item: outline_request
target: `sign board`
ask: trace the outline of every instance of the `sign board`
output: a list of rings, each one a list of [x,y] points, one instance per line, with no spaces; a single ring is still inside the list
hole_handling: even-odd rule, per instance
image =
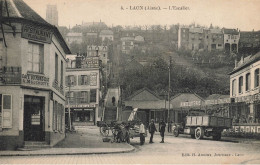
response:
[[[254,126],[256,125],[250,125],[252,126],[248,125],[242,125],[238,126],[232,126],[232,128],[227,130],[225,130],[225,132],[229,132],[240,133],[256,133],[260,134],[260,125]]]
[[[49,78],[46,77],[42,75],[26,74],[22,74],[22,84],[38,85],[41,86],[49,86]]]
[[[67,105],[64,107],[69,108],[67,107],[74,108],[95,108],[96,106],[96,104],[83,104],[81,105],[71,105],[69,106]]]
[[[45,28],[45,27],[29,24],[23,24],[22,30],[21,37],[27,39],[37,41],[48,43],[50,44],[51,42],[53,33],[52,30],[48,29]]]
[[[91,73],[90,76],[90,86],[97,86],[97,73]]]
[[[87,68],[99,68],[99,58],[97,57],[86,57],[86,58],[83,63],[84,67]]]

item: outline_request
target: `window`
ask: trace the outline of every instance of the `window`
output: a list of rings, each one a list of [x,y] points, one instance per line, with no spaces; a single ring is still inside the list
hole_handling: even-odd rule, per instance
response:
[[[89,84],[88,81],[88,76],[86,75],[80,75],[79,78],[79,85],[88,85]]]
[[[243,77],[241,77],[243,76],[239,77],[239,93],[242,93],[243,83]]]
[[[230,35],[228,35],[228,39],[230,39]]]
[[[58,56],[55,52],[55,80],[58,81]]]
[[[96,102],[96,89],[91,89],[90,92],[90,102]]]
[[[218,44],[218,47],[222,47],[222,44]]]
[[[44,64],[43,66],[44,61],[43,56],[43,45],[39,44],[37,44],[29,42],[28,45],[28,62],[27,67],[28,71],[40,73],[43,73],[43,68]]]
[[[232,96],[235,96],[236,94],[236,88],[237,90],[236,85],[236,80],[235,78],[232,82]]]
[[[254,75],[255,81],[255,88],[259,86],[259,69],[256,69],[255,72],[255,77]]]
[[[61,61],[61,72],[60,76],[61,74],[60,80],[60,84],[63,85],[63,74],[64,76],[63,71],[63,61]]]
[[[12,96],[7,94],[0,94],[0,118],[1,116],[0,123],[0,127],[5,128],[12,128]]]
[[[103,54],[104,59],[106,56],[106,54]]]
[[[88,103],[88,92],[86,91],[82,91],[81,94],[81,103]]]
[[[250,87],[251,82],[250,73],[247,73],[246,76],[246,91],[250,90],[251,86]]]
[[[77,85],[76,78],[77,77],[73,75],[69,75],[68,77],[67,75],[66,82],[66,86],[73,86]]]

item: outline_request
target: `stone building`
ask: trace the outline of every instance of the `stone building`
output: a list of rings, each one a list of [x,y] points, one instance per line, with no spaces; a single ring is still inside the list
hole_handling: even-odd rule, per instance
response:
[[[223,28],[224,40],[224,50],[227,52],[233,52],[237,53],[238,51],[238,45],[240,37],[240,32],[236,29],[229,29]]]
[[[65,80],[65,66],[66,62],[65,55],[70,53],[69,49],[57,28],[47,22],[34,11],[22,0],[8,0],[2,1],[1,9],[2,15],[1,19],[0,42],[0,120],[0,150],[11,149],[16,149],[20,147],[26,147],[29,143],[36,142],[41,145],[53,146],[65,137],[65,96],[64,92]]]
[[[95,56],[96,57],[86,57],[74,55],[69,55],[71,56],[67,56],[66,79],[65,77],[66,83],[66,94],[67,98],[66,105],[66,117],[68,122],[68,114],[70,108],[71,118],[74,126],[93,125],[100,120],[102,113],[101,114],[102,109],[99,106],[101,95],[100,91],[102,86],[101,80],[102,76],[100,70],[99,58]]]

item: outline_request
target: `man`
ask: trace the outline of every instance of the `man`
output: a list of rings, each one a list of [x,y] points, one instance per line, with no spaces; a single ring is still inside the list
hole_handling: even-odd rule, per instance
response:
[[[143,123],[141,121],[139,133],[140,133],[140,145],[143,145],[145,141],[145,135],[144,137],[145,132],[145,128]]]
[[[152,119],[150,124],[149,125],[149,133],[151,134],[150,138],[150,142],[148,143],[154,143],[153,140],[153,136],[156,130],[157,133],[157,130],[154,123],[154,120]]]
[[[159,143],[164,143],[164,136],[166,124],[162,119],[161,122],[159,124],[159,131],[162,138],[162,141]]]

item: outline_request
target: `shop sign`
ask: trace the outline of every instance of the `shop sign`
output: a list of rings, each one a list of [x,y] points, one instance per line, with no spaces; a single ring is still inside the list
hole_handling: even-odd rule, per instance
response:
[[[84,64],[86,68],[99,68],[99,58],[97,57],[87,57],[85,60]]]
[[[235,98],[235,102],[247,102],[250,103],[248,102],[259,101],[260,99],[260,93],[258,93],[258,94],[246,96],[238,97]]]
[[[245,126],[241,125],[239,126],[232,126],[232,128],[224,131],[228,132],[243,133],[260,133],[260,125],[256,126]]]
[[[35,85],[44,86],[49,86],[49,78],[46,77],[41,75],[26,74],[22,74],[22,83],[25,84]]]
[[[70,108],[68,107],[73,108],[92,108],[96,107],[96,104],[84,104],[80,105],[69,105],[71,106],[67,105],[66,104],[66,108]]]
[[[179,106],[184,107],[196,106],[200,106],[201,105],[201,101],[191,101],[189,102],[181,102],[181,105]]]
[[[21,37],[24,38],[31,40],[32,40],[48,43],[50,44],[52,39],[53,32],[52,31],[41,26],[38,26],[30,24],[24,24],[22,28],[22,30]]]
[[[90,86],[97,86],[97,73],[91,73],[90,76]]]

